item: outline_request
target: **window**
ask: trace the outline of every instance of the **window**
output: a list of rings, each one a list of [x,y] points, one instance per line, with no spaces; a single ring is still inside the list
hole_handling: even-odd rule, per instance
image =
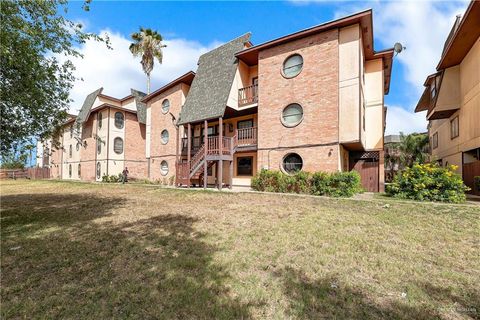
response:
[[[432,83],[430,87],[431,99],[435,98],[436,94],[436,90],[435,83]]]
[[[297,172],[301,170],[303,166],[303,161],[301,157],[297,154],[295,153],[291,153],[286,155],[283,159],[282,167],[285,172],[291,174]]]
[[[434,149],[438,147],[438,134],[437,132],[433,134],[432,141],[432,149]]]
[[[123,139],[119,137],[116,137],[114,140],[114,152],[118,154],[124,153],[123,152]]]
[[[287,78],[292,78],[298,75],[301,71],[303,67],[303,60],[302,56],[298,54],[294,54],[286,59],[284,62],[282,72],[283,76]]]
[[[163,100],[162,105],[162,113],[165,114],[169,111],[170,105],[170,103],[168,99],[164,99],[166,100]]]
[[[238,158],[237,159],[237,175],[240,176],[252,176],[253,174],[253,157],[240,157]]]
[[[115,115],[115,124],[116,128],[121,129],[124,127],[124,116],[122,112],[116,112]]]
[[[100,111],[97,115],[98,127],[100,130],[102,127],[103,114]]]
[[[303,108],[298,104],[294,103],[289,105],[283,110],[281,120],[283,124],[284,125],[288,127],[293,127],[299,124],[303,119]]]
[[[80,142],[77,142],[76,147],[76,151],[79,151],[80,147]]]
[[[208,129],[208,133],[207,131],[208,136],[213,136],[218,135],[218,125],[214,125],[216,126],[209,126]],[[201,137],[205,136],[204,135],[204,129],[202,125],[201,132]]]
[[[451,139],[453,139],[459,136],[459,117],[457,116],[450,122],[451,128]]]
[[[69,145],[69,156],[71,159],[72,155],[72,145]]]
[[[78,164],[78,176],[80,179],[81,175],[81,164]]]
[[[161,133],[161,140],[162,144],[167,144],[169,140],[169,134],[168,130],[164,129]]]
[[[97,141],[97,154],[101,154],[101,148],[102,150],[101,146],[101,142],[102,143],[98,138]]]
[[[70,138],[74,137],[73,136],[73,130],[74,130],[73,126],[74,125],[70,126]]]
[[[242,129],[249,128],[253,127],[253,119],[249,119],[249,120],[238,121],[237,124],[237,129]]]
[[[69,178],[73,177],[72,176],[72,166],[73,165],[69,164]]]
[[[160,165],[160,171],[163,176],[167,175],[169,171],[168,164],[168,162],[164,160],[163,160]]]
[[[97,179],[100,179],[101,177],[101,166],[100,162],[97,162],[96,169],[96,175]]]

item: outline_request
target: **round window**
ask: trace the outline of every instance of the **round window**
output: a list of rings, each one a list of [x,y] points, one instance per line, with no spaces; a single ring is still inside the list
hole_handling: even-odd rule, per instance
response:
[[[302,170],[303,165],[303,161],[302,159],[298,154],[294,153],[289,153],[291,154],[288,154],[283,158],[282,167],[285,172],[289,174],[292,174]]]
[[[167,175],[169,171],[168,162],[164,160],[163,160],[160,165],[160,171],[163,176]]]
[[[282,116],[281,120],[284,125],[288,127],[293,127],[299,124],[303,119],[303,109],[299,104],[295,103],[293,103],[284,108],[282,112]]]
[[[165,128],[161,133],[161,138],[162,144],[167,144],[169,140],[169,133]]]
[[[292,78],[298,75],[301,71],[303,67],[303,58],[300,54],[295,54],[290,56],[284,61],[283,66],[282,73],[284,77],[288,78]]]
[[[170,103],[168,99],[165,99],[162,103],[162,113],[165,114],[169,111],[170,105]]]
[[[115,124],[116,128],[121,129],[124,127],[124,116],[122,112],[116,112],[115,115]]]
[[[114,140],[114,152],[118,154],[124,153],[123,152],[123,139],[119,137],[116,137]]]

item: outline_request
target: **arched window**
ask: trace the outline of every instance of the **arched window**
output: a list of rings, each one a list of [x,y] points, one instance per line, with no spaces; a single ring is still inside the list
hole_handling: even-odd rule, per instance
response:
[[[80,142],[77,142],[76,147],[76,151],[79,151],[80,147]]]
[[[69,148],[69,156],[71,159],[72,156],[72,152],[73,154],[72,150],[72,146],[70,143]]]
[[[102,127],[103,114],[100,111],[97,115],[98,127],[100,130]]]
[[[69,178],[73,177],[72,176],[72,166],[73,165],[69,164]]]
[[[297,154],[295,153],[291,153],[289,154],[288,154],[283,158],[282,165],[283,170],[287,173],[292,174],[301,170],[303,166],[303,161],[301,157]]]
[[[124,127],[124,114],[121,112],[116,112],[115,115],[115,124],[116,128],[121,129]]]
[[[160,171],[163,176],[167,175],[169,171],[168,162],[164,160],[163,160],[160,165]]]
[[[78,176],[80,179],[81,175],[81,164],[78,164]]]
[[[295,54],[290,56],[284,61],[282,70],[282,74],[287,78],[292,78],[298,75],[301,71],[303,67],[303,58],[300,54]]]
[[[118,154],[124,153],[123,152],[123,139],[119,137],[116,137],[114,140],[114,152]]]
[[[170,103],[168,99],[164,99],[166,100],[163,100],[162,105],[162,113],[165,114],[169,111],[170,105]]]
[[[101,149],[102,149],[101,145],[102,143],[100,139],[97,139],[97,154],[101,154]]]
[[[293,127],[299,124],[303,119],[303,109],[300,105],[296,103],[292,103],[283,109],[282,114],[281,120],[283,124],[284,125],[288,127]]]
[[[169,134],[168,130],[164,129],[161,133],[161,140],[162,144],[167,144],[169,140]]]
[[[100,179],[101,177],[101,166],[100,162],[97,162],[96,167],[96,175],[97,179]]]

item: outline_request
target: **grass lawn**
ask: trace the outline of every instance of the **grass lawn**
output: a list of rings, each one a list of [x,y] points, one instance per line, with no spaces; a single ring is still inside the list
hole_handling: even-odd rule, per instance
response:
[[[35,318],[104,319],[108,318],[167,319],[333,319],[480,319],[480,205],[423,204],[416,202],[398,202],[375,199],[368,201],[246,193],[225,193],[168,189],[138,185],[108,185],[45,181],[1,181],[1,318]]]

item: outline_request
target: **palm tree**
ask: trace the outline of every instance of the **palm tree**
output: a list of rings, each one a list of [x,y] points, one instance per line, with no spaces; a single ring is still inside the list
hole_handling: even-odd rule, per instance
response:
[[[129,48],[135,58],[141,55],[142,58],[141,61],[142,68],[147,76],[147,94],[151,93],[150,92],[150,73],[152,72],[154,65],[154,59],[156,58],[160,64],[162,64],[163,56],[162,48],[167,46],[161,43],[163,39],[160,33],[151,29],[145,29],[141,27],[139,32],[134,33],[130,36],[134,42],[130,46]]]
[[[420,163],[424,163],[428,160],[429,154],[429,138],[427,134],[422,134],[414,133],[407,135],[400,133],[400,142],[398,146],[399,152],[399,160],[401,168],[410,167],[416,162]]]

